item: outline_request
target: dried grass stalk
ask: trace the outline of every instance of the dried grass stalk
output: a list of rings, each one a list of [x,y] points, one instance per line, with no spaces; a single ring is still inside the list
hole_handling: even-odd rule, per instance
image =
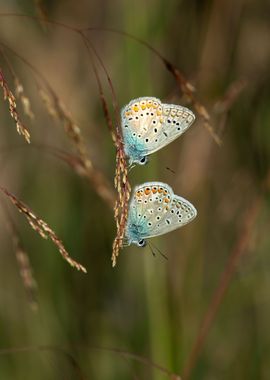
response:
[[[129,33],[115,29],[107,28],[88,27],[84,31],[95,31],[93,30],[105,31],[119,34],[126,37],[130,38],[135,41],[144,46],[157,56],[163,63],[168,71],[173,75],[175,79],[178,86],[187,99],[194,107],[203,120],[203,125],[208,131],[212,137],[215,142],[219,145],[222,143],[220,138],[217,134],[212,126],[209,121],[210,117],[205,107],[198,101],[194,95],[195,89],[193,85],[189,83],[183,74],[169,61],[157,50],[151,45],[147,42]]]
[[[215,131],[213,127],[209,122],[210,116],[208,112],[204,106],[198,101],[194,95],[194,87],[189,83],[181,72],[171,64],[168,60],[163,57],[161,57],[167,69],[171,72],[175,79],[181,91],[186,97],[187,99],[194,107],[203,120],[203,125],[207,130],[215,142],[220,146],[222,142],[220,138]]]
[[[46,25],[43,21],[44,19],[47,23],[48,21],[48,13],[43,0],[34,0],[36,12],[38,16],[39,20],[38,21],[43,24]]]
[[[57,96],[54,91],[49,87],[46,92],[43,88],[39,87],[38,89],[41,98],[44,103],[49,114],[55,119],[62,122],[65,130],[69,138],[75,147],[79,157],[75,157],[71,155],[61,154],[61,158],[68,162],[78,174],[87,178],[101,198],[111,207],[113,207],[115,196],[112,188],[101,171],[93,167],[92,163],[88,156],[86,147],[79,127],[74,121],[61,100]]]
[[[110,86],[113,98],[113,103],[116,119],[118,122],[119,114],[119,109],[113,86],[111,80],[105,67],[93,48],[91,43],[82,32],[80,33],[88,51],[92,66],[96,79],[98,87],[100,99],[105,119],[114,144],[116,148],[116,167],[114,183],[115,187],[117,190],[117,197],[114,208],[114,216],[116,223],[117,232],[113,243],[112,258],[112,267],[116,265],[117,258],[122,247],[124,238],[127,219],[130,194],[131,188],[128,179],[128,169],[123,144],[122,137],[117,122],[115,126],[111,118],[99,75],[97,68],[92,57],[92,53],[93,51],[98,58],[106,74],[109,85]]]
[[[201,351],[216,317],[221,304],[228,288],[232,280],[232,278],[238,267],[240,260],[250,250],[248,249],[255,223],[261,209],[263,202],[263,193],[261,193],[251,202],[249,207],[244,216],[241,230],[239,232],[238,238],[234,246],[228,259],[228,262],[220,276],[219,283],[213,295],[208,308],[204,316],[197,336],[194,343],[184,371],[184,379],[188,380],[191,376],[191,374],[196,364]],[[266,178],[264,185],[266,185],[268,179]]]
[[[117,230],[115,239],[113,243],[112,262],[112,266],[115,267],[117,259],[119,252],[123,245],[123,241],[125,233],[125,229],[128,215],[128,211],[129,203],[131,188],[128,178],[128,169],[124,150],[122,141],[121,136],[117,134],[117,144],[118,142],[116,157],[116,169],[114,183],[117,190],[118,195],[117,199],[115,203],[114,212],[114,216],[116,223]]]
[[[247,85],[247,81],[243,79],[238,79],[230,84],[223,97],[215,103],[214,108],[214,112],[218,114],[221,114],[229,111],[242,92],[246,87]]]
[[[34,119],[34,115],[31,109],[30,101],[28,97],[25,94],[23,86],[21,82],[16,74],[14,69],[8,57],[5,52],[1,47],[0,49],[0,54],[1,54],[14,81],[15,91],[16,97],[21,101],[24,112],[30,119]]]
[[[49,114],[55,119],[63,122],[69,138],[75,147],[79,157],[72,156],[66,153],[63,154],[58,152],[56,155],[66,161],[78,174],[87,178],[100,197],[111,207],[112,209],[115,201],[115,194],[110,184],[101,171],[100,171],[92,165],[91,161],[87,155],[87,151],[82,137],[80,129],[76,123],[72,119],[70,114],[49,83],[42,73],[38,70],[29,62],[8,46],[1,42],[0,45],[12,53],[32,70],[37,77],[41,80],[44,86],[38,85],[38,90],[42,100]],[[0,47],[0,52],[6,62],[10,72],[14,79],[16,88],[18,83],[18,91],[21,92],[21,85],[4,51]],[[24,104],[27,105],[27,100]]]
[[[11,116],[14,120],[16,124],[17,132],[24,137],[27,142],[30,143],[30,134],[27,128],[22,123],[17,111],[17,107],[15,97],[9,88],[5,79],[2,71],[0,67],[0,86],[2,87],[4,96],[4,100],[8,100],[9,106],[9,111]]]
[[[24,89],[22,84],[17,76],[14,77],[15,90],[16,96],[20,99],[25,113],[29,118],[33,120],[34,119],[34,115],[32,111],[30,102],[29,98],[25,95]]]
[[[12,220],[9,215],[8,211],[3,207],[7,218],[5,219],[7,227],[11,234],[16,258],[18,265],[21,277],[27,296],[29,302],[32,309],[35,311],[38,309],[37,294],[37,283],[33,275],[33,271],[31,265],[27,252],[23,248],[19,235],[15,226]]]
[[[71,258],[65,248],[61,240],[57,236],[53,230],[49,227],[47,223],[42,220],[42,219],[35,215],[31,209],[23,203],[6,189],[0,186],[0,189],[11,201],[17,208],[20,212],[24,214],[32,228],[44,239],[50,238],[57,247],[59,251],[62,256],[71,266],[76,268],[76,269],[87,273],[87,270],[82,265]]]
[[[81,133],[79,126],[75,123],[70,114],[66,108],[64,104],[57,96],[54,91],[50,88],[45,89],[39,86],[38,89],[41,98],[49,114],[55,119],[62,122],[64,127],[65,131],[75,147],[75,148],[78,153],[83,165],[86,170],[92,169],[92,163],[87,154],[87,150],[83,139]]]
[[[23,284],[25,288],[30,305],[32,309],[32,310],[36,311],[38,309],[37,294],[37,284],[34,278],[32,268],[29,259],[28,255],[25,250],[21,246],[19,241],[16,241],[15,244],[15,253],[19,269]]]
[[[55,156],[59,158],[68,164],[78,175],[87,179],[100,197],[101,197],[110,208],[113,209],[115,201],[115,193],[111,185],[102,172],[96,168],[86,170],[84,165],[79,157],[66,152],[59,149],[50,147],[46,147],[47,149],[49,148]]]

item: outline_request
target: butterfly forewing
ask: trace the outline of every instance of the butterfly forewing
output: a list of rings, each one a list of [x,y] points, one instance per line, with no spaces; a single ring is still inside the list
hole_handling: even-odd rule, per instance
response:
[[[179,105],[175,105],[163,104],[162,117],[162,130],[159,143],[155,150],[150,150],[152,151],[148,153],[152,153],[157,150],[165,146],[177,138],[187,130],[191,126],[195,119],[195,116],[192,111],[185,107]]]

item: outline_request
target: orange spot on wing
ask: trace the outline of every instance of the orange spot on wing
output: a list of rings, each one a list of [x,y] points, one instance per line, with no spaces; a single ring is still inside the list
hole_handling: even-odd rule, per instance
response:
[[[144,192],[145,192],[145,195],[149,195],[151,191],[152,190],[148,187],[147,187]]]
[[[167,198],[165,198],[164,201],[165,203],[169,203],[171,201]]]
[[[163,192],[163,188],[160,187],[158,190],[159,193],[162,193]]]
[[[156,194],[157,190],[157,188],[152,188],[152,193],[155,194]]]

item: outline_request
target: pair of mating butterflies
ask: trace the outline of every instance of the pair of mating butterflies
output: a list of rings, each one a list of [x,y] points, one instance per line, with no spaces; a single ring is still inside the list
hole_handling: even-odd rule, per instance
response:
[[[195,115],[187,108],[178,105],[168,104],[162,104],[159,99],[151,97],[142,97],[132,101],[122,109],[121,116],[122,128],[125,152],[129,159],[130,166],[136,164],[145,165],[148,160],[148,156],[162,148],[174,140],[187,130],[195,120]],[[135,188],[130,203],[127,224],[125,234],[125,238],[127,245],[134,244],[141,247],[146,245],[146,239],[152,237],[164,234],[180,227],[188,223],[196,217],[197,212],[194,206],[189,202],[183,198],[174,194],[170,186],[161,182],[147,182]]]

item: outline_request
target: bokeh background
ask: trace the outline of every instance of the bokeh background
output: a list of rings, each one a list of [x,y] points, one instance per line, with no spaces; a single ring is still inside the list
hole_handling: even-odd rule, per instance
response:
[[[267,184],[270,158],[270,45],[269,2],[247,0],[151,1],[71,1],[0,1],[0,45],[24,87],[25,93],[29,98],[35,119],[31,120],[25,115],[18,99],[18,112],[31,133],[31,146],[18,135],[1,93],[0,108],[0,152],[1,184],[15,194],[48,223],[63,241],[69,253],[88,268],[88,275],[73,270],[61,257],[52,243],[41,239],[5,196],[1,194],[1,203],[7,207],[25,251],[29,257],[37,287],[38,310],[34,311],[21,278],[13,242],[14,237],[8,228],[6,208],[0,210],[0,379],[165,379],[169,377],[148,363],[144,364],[106,349],[119,349],[148,359],[187,379],[270,379],[270,286],[269,193]],[[90,26],[123,30],[145,40],[178,68],[196,89],[195,96],[209,111],[213,128],[222,141],[222,146],[217,145],[198,114],[196,123],[179,139],[153,156],[147,166],[134,168],[130,174],[131,185],[153,180],[160,180],[171,185],[175,192],[190,200],[198,210],[198,218],[184,228],[152,241],[168,258],[168,262],[159,255],[153,257],[149,249],[127,248],[121,251],[116,269],[112,269],[110,259],[115,230],[112,210],[96,191],[95,185],[80,175],[62,159],[52,153],[52,147],[70,154],[76,154],[61,122],[49,116],[37,89],[37,76],[1,44],[6,44],[35,67],[45,76],[80,128],[94,167],[102,173],[112,189],[115,166],[115,151],[102,109],[96,81],[87,50],[78,35],[70,30],[29,19],[1,15],[7,12],[18,12],[33,16],[41,15],[80,28]],[[108,71],[120,106],[128,103],[130,99],[145,95],[156,96],[164,101],[188,105],[187,97],[181,93],[174,78],[152,51],[133,40],[111,32],[96,31],[87,33]],[[111,93],[99,62],[95,59],[101,79],[109,109],[113,110]],[[0,65],[11,90],[15,91],[12,77],[5,59],[0,55]],[[211,303],[215,292],[220,295],[217,310]],[[227,291],[223,293],[220,283],[224,271],[228,274],[222,282]],[[38,349],[43,344],[63,349]],[[202,323],[206,326],[205,335],[200,340]],[[210,322],[203,322],[210,312]],[[63,346],[70,355],[65,357]]]

